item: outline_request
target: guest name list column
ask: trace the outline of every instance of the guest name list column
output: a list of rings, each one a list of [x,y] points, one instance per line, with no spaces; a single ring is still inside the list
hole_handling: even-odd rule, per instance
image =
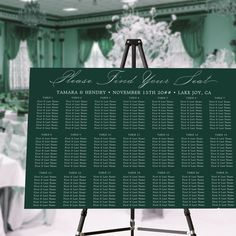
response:
[[[34,208],[55,208],[57,205],[57,193],[58,179],[56,170],[58,166],[59,146],[58,127],[59,129],[59,113],[60,109],[59,102],[55,97],[49,96],[43,96],[38,99],[36,103],[35,120],[35,134],[32,141],[34,148],[32,153],[30,154],[34,156],[33,164],[32,168],[36,171],[33,177],[32,202]]]

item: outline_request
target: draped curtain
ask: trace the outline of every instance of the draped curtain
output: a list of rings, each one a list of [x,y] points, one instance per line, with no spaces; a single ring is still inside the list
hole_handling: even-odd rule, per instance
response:
[[[110,36],[106,29],[102,28],[97,28],[95,29],[79,29],[78,32],[78,42],[79,46],[78,55],[78,59],[77,66],[80,67],[84,67],[84,64],[88,59],[90,55],[92,47],[94,42],[98,42],[99,47],[103,55],[103,56],[107,58],[109,53],[113,46],[113,42],[110,40]]]
[[[38,30],[25,27],[10,23],[5,23],[5,41],[4,62],[3,74],[4,82],[4,87],[5,91],[9,91],[9,61],[15,59],[19,50],[20,42],[26,40],[27,40],[27,44],[29,56],[34,66],[37,66],[37,31]]]
[[[103,37],[105,38],[101,38],[98,42],[99,47],[104,57],[108,58],[108,55],[111,50],[113,46],[113,41],[109,39],[111,38],[107,37]]]
[[[37,46],[37,34],[34,34],[34,37],[29,37],[27,40],[28,53],[31,61],[34,67],[37,67],[38,65],[38,61]]]
[[[3,77],[4,83],[4,87],[5,91],[9,91],[9,61],[14,59],[17,55],[19,48],[20,43],[20,39],[15,36],[15,26],[11,24],[6,23],[5,28],[5,45],[4,60]]]
[[[182,41],[185,49],[189,56],[193,58],[194,60],[194,66],[197,67],[203,63],[204,59],[204,53],[203,38],[204,22],[205,18],[203,17],[198,17],[195,19],[179,21],[178,21],[174,24],[173,29],[175,31],[179,31],[181,34]]]
[[[93,41],[88,35],[86,30],[79,30],[78,33],[79,46],[78,55],[78,61],[77,66],[80,67],[84,67],[84,63],[87,61],[91,52],[92,46],[93,45]]]

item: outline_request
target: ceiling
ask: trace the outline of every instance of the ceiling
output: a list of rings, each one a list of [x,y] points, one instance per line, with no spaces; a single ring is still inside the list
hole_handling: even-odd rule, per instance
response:
[[[38,0],[41,6],[42,11],[50,15],[53,15],[59,17],[64,17],[80,15],[93,14],[112,11],[121,10],[124,4],[119,0],[97,0],[97,5],[93,5],[93,0]],[[137,7],[142,7],[155,6],[165,4],[178,3],[183,2],[181,3],[190,2],[193,0],[140,0],[134,5]],[[7,9],[11,9],[15,10],[18,8],[23,8],[25,3],[20,0],[0,0],[0,6]],[[72,8],[78,8],[78,11],[68,12],[62,10],[65,8]]]

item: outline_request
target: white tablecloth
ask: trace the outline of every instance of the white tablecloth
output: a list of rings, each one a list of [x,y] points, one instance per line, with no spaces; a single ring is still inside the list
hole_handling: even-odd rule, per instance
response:
[[[37,225],[47,224],[50,225],[53,223],[55,215],[55,210],[44,210],[36,209],[28,210],[24,209],[24,195],[22,191],[13,191],[13,195],[9,207],[8,223],[13,231],[22,227],[31,227]],[[0,153],[0,188],[11,187],[25,188],[25,172],[17,161],[13,160],[6,156]],[[4,228],[2,224],[3,221],[0,210],[0,236],[4,236]],[[1,210],[1,205],[0,208]]]
[[[2,216],[1,211],[1,204],[0,207],[0,236],[5,236],[4,228]]]
[[[0,188],[9,187],[23,187],[24,189],[25,183],[25,172],[17,161],[13,160],[6,156],[2,154],[0,154]]]
[[[25,185],[25,175],[24,171],[21,167],[19,163],[17,161],[13,160],[6,156],[2,154],[0,154],[0,188],[14,187],[18,187],[23,188]],[[1,210],[1,204],[0,207],[0,236],[1,236],[5,235],[3,222],[5,222],[2,217]],[[5,203],[8,207],[8,202],[6,202]],[[6,219],[6,214],[5,217]]]
[[[28,123],[25,117],[19,117],[14,119],[12,118],[6,118],[6,117],[1,120],[1,127],[5,129],[7,133],[13,133],[18,135],[25,136],[27,135],[27,123]]]
[[[6,156],[2,154],[0,154],[0,189],[4,189],[8,187],[18,187],[23,188],[25,184],[25,176],[24,171],[21,167],[19,163],[17,161],[13,160]],[[7,222],[7,218],[9,213],[9,202],[6,198],[5,200],[7,200],[3,202],[4,206],[2,207],[7,208],[7,212],[6,209],[5,209],[4,213],[6,213],[3,215],[4,219],[2,217],[1,210],[0,213],[0,236],[4,235],[4,221],[6,226]],[[5,193],[4,191],[3,194]]]
[[[22,159],[25,155],[24,151],[26,148],[27,124],[27,117],[19,117],[14,113],[7,111],[4,118],[0,120],[1,122],[0,126],[5,129],[5,133],[1,133],[2,137],[6,137],[1,139],[2,141],[2,154],[0,151],[0,188],[13,187],[19,188],[22,190],[25,186],[25,175],[24,164],[22,165],[23,160]],[[0,236],[4,236],[4,229],[3,224],[7,222],[10,226],[12,230],[15,230],[24,227],[31,227],[37,225],[47,224],[50,225],[53,223],[55,215],[55,210],[28,210],[24,209],[24,191],[20,191],[16,188],[12,195],[10,203],[8,207],[8,216],[3,220],[1,216],[1,205],[0,208]]]

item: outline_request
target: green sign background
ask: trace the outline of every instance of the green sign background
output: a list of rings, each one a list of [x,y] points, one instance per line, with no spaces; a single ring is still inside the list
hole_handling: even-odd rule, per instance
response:
[[[30,80],[30,94],[27,159],[26,197],[25,208],[213,208],[235,208],[235,129],[235,107],[236,69],[84,69],[66,68],[64,69],[31,69]],[[78,161],[74,155],[81,152],[85,160],[78,155]],[[65,148],[66,138],[72,138],[67,140],[68,147]],[[95,163],[95,153],[99,162]],[[85,153],[82,147],[85,140]],[[95,137],[98,141],[95,146]],[[70,120],[72,113],[74,118]],[[124,145],[128,146],[125,151]]]

